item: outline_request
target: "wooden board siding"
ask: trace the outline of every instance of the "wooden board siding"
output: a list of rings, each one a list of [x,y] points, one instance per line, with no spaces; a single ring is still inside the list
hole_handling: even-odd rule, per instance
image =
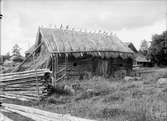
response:
[[[113,76],[114,77],[115,72],[119,72],[117,71],[121,70],[121,73],[125,73],[124,75],[128,74],[129,72],[132,68],[132,60],[128,59],[123,59],[119,57],[117,58],[104,59],[98,58],[94,58],[90,56],[81,58],[78,58],[68,57],[68,61],[66,65],[65,62],[65,56],[61,55],[63,56],[59,56],[58,60],[58,64],[57,69],[55,65],[54,68],[56,68],[52,70],[56,70],[58,71],[54,71],[54,76],[55,74],[57,79],[65,74],[67,79],[74,78],[81,79],[85,78],[89,76],[97,75],[107,77]],[[64,68],[66,68],[66,72],[65,69],[62,72],[61,70]],[[61,72],[57,75],[56,74],[57,72]],[[56,64],[56,61],[55,61],[53,65]]]

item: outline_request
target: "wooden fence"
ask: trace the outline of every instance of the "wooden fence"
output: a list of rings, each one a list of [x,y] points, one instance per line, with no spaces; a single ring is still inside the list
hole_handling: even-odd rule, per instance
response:
[[[36,70],[32,70],[20,72],[10,73],[0,74],[0,97],[9,98],[14,98],[22,100],[34,100],[38,99],[43,95],[42,91],[44,88],[44,81],[47,81],[43,79],[46,73],[52,73],[47,69],[38,69]]]

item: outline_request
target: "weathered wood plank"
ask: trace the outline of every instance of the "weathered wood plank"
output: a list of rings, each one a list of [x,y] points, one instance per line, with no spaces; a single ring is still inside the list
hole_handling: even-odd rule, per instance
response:
[[[28,99],[32,99],[38,97],[38,99],[40,99],[39,96],[42,96],[42,90],[44,87],[43,83],[44,81],[42,77],[44,76],[45,72],[49,72],[50,74],[50,71],[42,70],[35,71],[33,70],[34,71],[29,71],[21,73],[21,72],[16,73],[6,74],[6,76],[0,75],[2,76],[0,82],[0,87],[3,94],[1,92],[1,97],[21,99],[24,100]],[[24,93],[18,93],[20,92],[26,92]],[[15,94],[11,92],[16,92]],[[37,85],[38,83],[38,87]],[[8,93],[5,93],[6,92]],[[38,92],[40,93],[37,93]]]
[[[34,52],[44,43],[42,41],[32,52],[26,59],[25,57],[25,59],[22,63],[15,67],[17,68],[13,69],[12,73],[13,72],[18,71],[20,68],[27,60],[29,58],[32,56],[33,56]]]
[[[56,121],[52,119],[48,119],[48,118],[43,116],[30,113],[25,112],[18,110],[17,110],[10,108],[6,107],[5,109],[10,111],[13,112],[17,113],[24,116],[32,119],[36,121]]]
[[[0,87],[11,85],[17,85],[15,86],[19,85],[24,86],[22,85],[27,85],[34,86],[35,84],[35,80],[31,80],[27,81],[28,80],[22,80],[24,81],[11,82],[6,82],[0,83]],[[38,84],[43,84],[41,82]]]
[[[66,74],[62,75],[61,77],[56,80],[57,83],[59,81],[66,77]]]
[[[18,80],[30,78],[36,77],[36,74],[29,74],[31,75],[27,74],[22,75],[12,76],[0,77],[2,82],[5,81],[14,80]],[[39,73],[38,72],[37,77],[41,77],[45,75],[43,73]]]
[[[3,103],[2,106],[6,107],[4,108],[9,108],[13,110],[14,111],[18,110],[22,112],[29,113],[27,114],[32,114],[38,117],[38,116],[47,117],[47,119],[50,119],[52,121],[53,118],[54,120],[55,121],[96,121],[94,120],[85,119],[81,118],[72,116],[70,114],[66,115],[68,114],[59,114],[50,112],[37,109],[30,107],[18,105],[10,104]]]
[[[8,98],[18,99],[22,99],[27,101],[32,100],[37,100],[39,99],[35,97],[25,96],[17,94],[9,93],[2,93],[4,94],[0,94],[0,96],[5,97],[6,96]]]
[[[37,95],[36,91],[7,91],[4,93],[10,94],[14,94],[23,95],[27,95],[28,97],[28,95],[32,96],[37,97]],[[2,94],[3,94],[3,93],[2,92]]]
[[[19,72],[9,73],[0,74],[0,76],[3,76],[16,75],[29,73],[35,73],[35,71],[40,72],[47,73],[45,72],[50,72],[50,73],[52,72],[48,69],[38,69],[36,70],[31,70]]]
[[[14,96],[4,95],[0,94],[0,98],[1,97],[9,99],[15,99],[23,101],[30,101],[27,99],[22,97],[20,98]]]
[[[0,113],[0,121],[13,121],[13,120],[5,116],[4,114]]]

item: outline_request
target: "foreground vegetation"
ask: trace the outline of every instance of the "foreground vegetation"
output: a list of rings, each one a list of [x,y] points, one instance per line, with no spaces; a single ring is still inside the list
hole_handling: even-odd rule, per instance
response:
[[[94,119],[100,121],[167,121],[167,83],[162,83],[164,84],[159,83],[158,79],[163,77],[166,78],[167,76],[167,68],[145,68],[139,70],[144,73],[140,74],[142,78],[127,80],[117,80],[112,78],[110,79],[106,79],[102,77],[93,77],[92,79],[79,81],[80,80],[71,80],[66,82],[66,84],[71,85],[75,85],[75,94],[73,95],[68,94],[64,93],[60,94],[55,93],[51,95],[37,103],[35,102],[26,102],[11,100],[3,100],[3,102],[10,103],[15,103],[15,104],[31,106],[53,112],[64,114],[70,114],[76,116],[90,119]],[[11,119],[15,120],[30,120],[13,113]],[[12,114],[5,113],[6,117],[7,116]]]
[[[142,74],[142,79],[125,81],[123,80],[105,79],[101,77],[94,77],[89,80],[75,81],[71,81],[67,83],[77,85],[75,89],[76,91],[73,96],[66,94],[62,95],[54,94],[48,97],[39,103],[36,107],[58,113],[75,115],[75,116],[98,120],[101,121],[167,121],[167,85],[163,84],[159,84],[157,80],[162,77],[165,77],[167,74],[167,69],[147,69],[151,72]]]

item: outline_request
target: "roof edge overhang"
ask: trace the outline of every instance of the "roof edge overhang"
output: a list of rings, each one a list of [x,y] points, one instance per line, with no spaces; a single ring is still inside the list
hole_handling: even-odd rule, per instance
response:
[[[130,54],[135,54],[132,52],[124,52],[118,51],[104,50],[94,50],[90,51],[64,51],[60,52],[56,51],[52,51],[49,53],[56,54],[60,54],[58,53],[62,54],[65,53],[63,54],[68,53],[66,54],[71,53],[83,53],[96,52],[106,52],[119,53],[123,53],[121,54],[125,53]]]
[[[106,51],[102,50],[104,51],[100,50],[102,51],[74,51],[62,52],[52,51],[51,54],[52,55],[56,54],[61,56],[61,54],[67,55],[65,56],[72,55],[76,57],[76,58],[81,57],[85,54],[86,54],[98,57],[107,58],[113,58],[122,57],[124,59],[128,58],[132,58],[133,60],[134,56],[134,53],[130,52],[126,52],[114,51],[110,51],[104,50]]]

